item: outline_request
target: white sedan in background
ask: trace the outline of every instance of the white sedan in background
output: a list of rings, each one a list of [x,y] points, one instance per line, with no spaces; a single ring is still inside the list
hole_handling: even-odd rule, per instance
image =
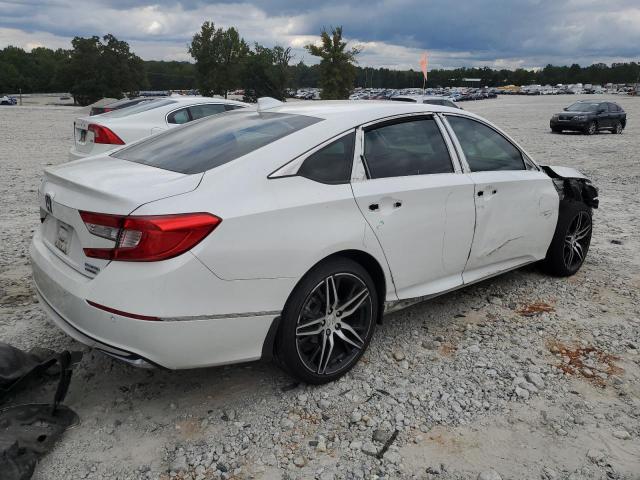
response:
[[[106,152],[113,149],[188,122],[209,116],[240,108],[250,107],[246,103],[219,98],[190,96],[177,96],[175,97],[164,97],[142,102],[133,106],[111,111],[103,114],[77,118],[74,122],[74,144],[70,150],[69,159],[73,160]]]
[[[511,139],[488,121],[462,110],[417,103],[387,102],[322,102],[286,104],[262,98],[257,111],[244,109],[201,120],[104,155],[47,168],[39,191],[42,225],[35,233],[30,250],[35,284],[42,306],[60,328],[81,342],[135,364],[154,364],[173,369],[201,367],[275,357],[291,374],[311,384],[334,380],[352,368],[366,349],[383,312],[423,300],[539,260],[552,275],[572,276],[583,264],[591,239],[592,209],[598,206],[597,191],[581,173],[566,167],[541,167]]]

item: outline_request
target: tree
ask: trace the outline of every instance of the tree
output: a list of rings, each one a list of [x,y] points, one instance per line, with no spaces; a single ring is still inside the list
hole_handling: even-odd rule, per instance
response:
[[[202,95],[220,94],[226,97],[229,90],[238,86],[240,77],[243,59],[247,56],[249,50],[247,44],[239,35],[238,31],[232,27],[226,30],[220,28],[216,29],[214,23],[206,21],[202,24],[200,32],[194,35],[189,50],[196,63],[196,81]]]
[[[356,56],[361,52],[357,46],[347,50],[347,43],[342,40],[342,27],[340,26],[332,29],[331,35],[323,28],[320,38],[322,42],[320,46],[312,44],[304,46],[310,54],[321,58],[320,65],[320,79],[321,97],[324,99],[344,99],[348,97],[353,87],[356,76],[356,72],[354,64],[356,63]]]
[[[72,48],[62,70],[59,81],[69,86],[69,90],[77,104],[87,105],[105,97],[121,98],[126,93],[136,93],[147,85],[146,77],[142,60],[130,51],[128,43],[119,40],[109,33],[103,37],[104,44],[98,36],[93,36],[88,38],[76,37],[72,40]]]
[[[244,96],[244,100],[250,102],[254,102],[261,97],[272,97],[280,100],[284,100],[286,95],[286,89],[289,79],[289,63],[292,58],[291,48],[285,48],[277,46],[271,49],[263,46],[256,43],[253,50],[246,57],[243,64],[242,77],[242,85],[245,92]]]

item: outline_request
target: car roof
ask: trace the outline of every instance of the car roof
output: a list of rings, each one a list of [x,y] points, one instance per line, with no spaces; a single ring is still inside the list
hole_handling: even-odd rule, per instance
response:
[[[264,112],[283,113],[312,116],[326,120],[335,125],[342,126],[346,129],[371,122],[380,119],[397,115],[423,113],[452,113],[472,117],[476,116],[457,108],[431,104],[377,100],[328,100],[326,101],[302,102],[290,102],[264,110]]]

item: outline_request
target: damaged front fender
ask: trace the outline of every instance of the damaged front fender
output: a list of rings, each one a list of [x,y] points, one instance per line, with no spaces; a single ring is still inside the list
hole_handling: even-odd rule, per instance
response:
[[[540,166],[552,179],[560,197],[560,202],[569,200],[580,201],[592,208],[597,209],[599,204],[598,190],[587,177],[577,170],[568,167],[556,166]]]

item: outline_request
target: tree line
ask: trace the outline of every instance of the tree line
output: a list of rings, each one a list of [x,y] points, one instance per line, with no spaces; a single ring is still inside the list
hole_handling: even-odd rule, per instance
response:
[[[132,52],[128,44],[111,35],[73,38],[70,49],[35,48],[29,52],[11,45],[0,50],[0,93],[70,92],[79,104],[88,104],[104,97],[120,98],[125,94],[134,94],[142,90],[183,90],[198,89],[202,95],[215,94],[225,96],[232,90],[244,89],[246,100],[252,101],[261,96],[284,98],[288,88],[320,87],[324,98],[346,98],[354,87],[389,88],[422,87],[422,73],[418,70],[395,70],[384,68],[361,67],[357,65],[358,48],[348,46],[343,39],[341,27],[322,31],[318,44],[306,45],[307,52],[320,60],[319,64],[309,66],[300,60],[296,62],[290,48],[279,46],[270,47],[246,42],[235,28],[218,28],[211,22],[205,22],[194,36],[188,50],[195,62],[163,61],[144,61]],[[561,66],[548,65],[541,69],[496,70],[488,67],[475,68],[437,69],[429,72],[427,87],[464,86],[464,78],[478,78],[482,86],[589,83],[595,84],[639,82],[640,62],[623,63]]]

